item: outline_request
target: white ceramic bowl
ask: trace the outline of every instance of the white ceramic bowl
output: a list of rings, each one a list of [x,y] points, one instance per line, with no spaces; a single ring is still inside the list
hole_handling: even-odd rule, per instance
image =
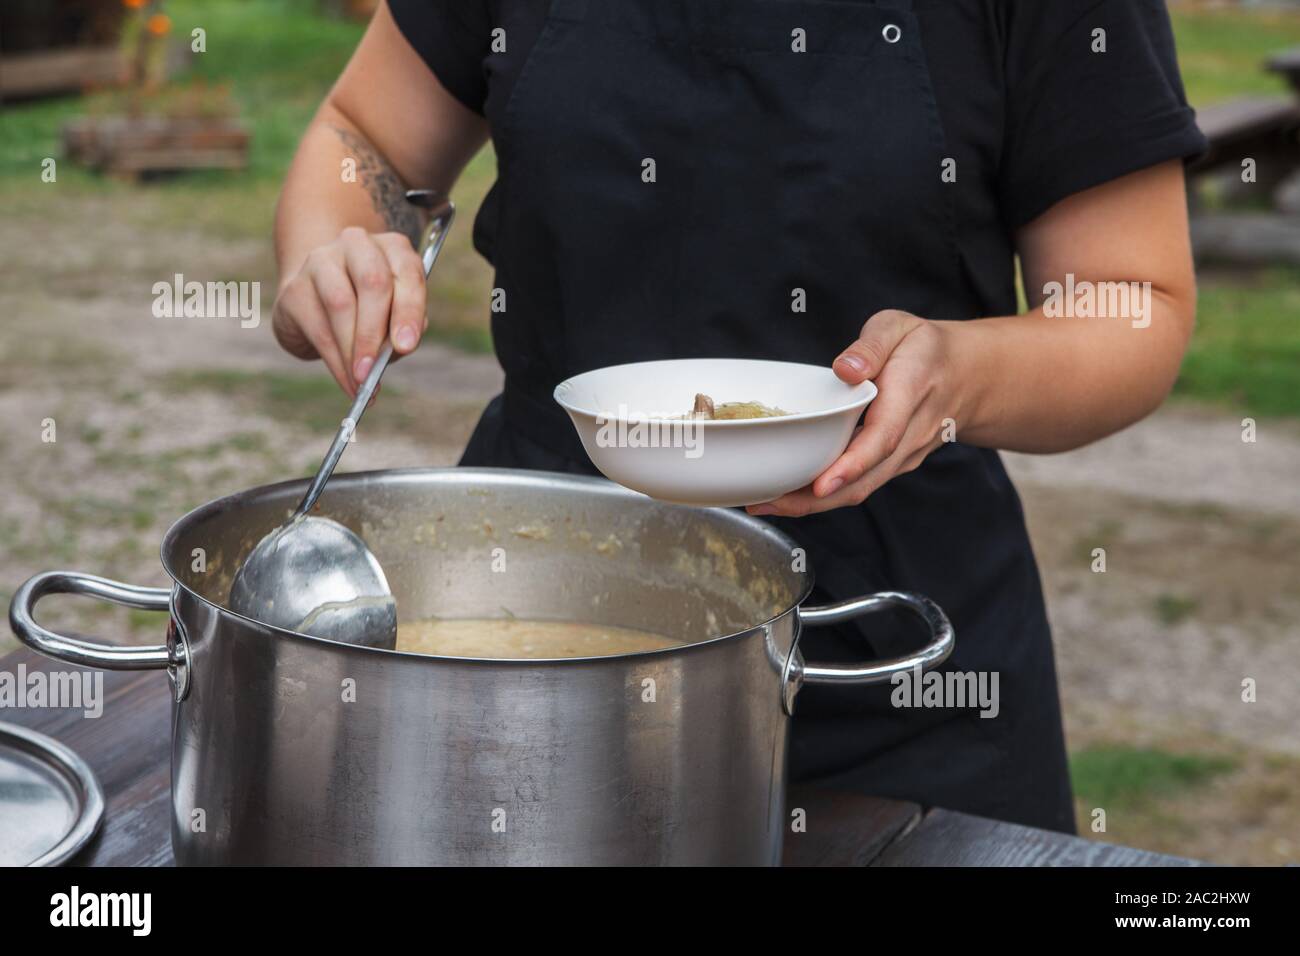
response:
[[[772,361],[725,359],[682,359],[629,364],[593,370],[560,383],[553,396],[568,413],[592,462],[608,479],[662,501],[702,506],[744,506],[768,501],[808,484],[842,453],[864,408],[877,394],[873,382],[847,386],[827,367]],[[718,402],[755,401],[790,412],[788,416],[745,420],[701,421],[683,419],[701,391]]]

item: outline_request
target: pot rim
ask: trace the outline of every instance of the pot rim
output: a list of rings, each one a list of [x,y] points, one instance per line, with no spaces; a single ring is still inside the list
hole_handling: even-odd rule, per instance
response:
[[[175,520],[164,535],[160,547],[161,564],[174,586],[221,615],[228,616],[283,639],[363,653],[456,664],[553,666],[589,664],[606,661],[624,661],[681,653],[735,639],[766,628],[802,605],[810,596],[816,579],[812,568],[801,572],[804,586],[794,601],[779,613],[746,628],[692,643],[621,654],[558,658],[496,658],[444,656],[364,646],[321,638],[261,622],[233,611],[201,595],[178,577],[168,557],[182,528],[221,512],[241,505],[251,497],[280,492],[297,501],[311,479],[301,478],[257,486],[217,498],[197,507]],[[341,473],[330,479],[333,486],[363,483],[382,477],[386,482],[415,483],[415,479],[450,479],[453,475],[475,477],[488,484],[535,486],[541,478],[545,484],[575,486],[591,493],[639,499],[647,497],[599,477],[526,469],[454,466],[450,467],[414,467]],[[780,529],[734,508],[698,509],[728,515],[725,519],[774,540],[787,550],[799,545]],[[660,503],[667,507],[689,507]]]

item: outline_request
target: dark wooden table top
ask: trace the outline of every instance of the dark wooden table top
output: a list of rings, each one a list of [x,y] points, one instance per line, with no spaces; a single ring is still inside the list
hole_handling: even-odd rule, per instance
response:
[[[797,866],[1052,865],[1155,866],[1164,865],[1198,865],[1193,861],[1056,834],[939,809],[924,809],[915,803],[811,787],[795,787],[790,792],[788,805],[805,810],[806,829],[786,836],[784,863]],[[170,686],[163,672],[105,672],[103,716],[87,720],[80,709],[0,709],[0,719],[48,734],[79,753],[96,773],[105,792],[106,809],[103,827],[93,842],[72,862],[78,866],[171,866],[169,788]],[[23,649],[0,659],[0,670],[16,675],[21,663],[28,672],[68,667]]]

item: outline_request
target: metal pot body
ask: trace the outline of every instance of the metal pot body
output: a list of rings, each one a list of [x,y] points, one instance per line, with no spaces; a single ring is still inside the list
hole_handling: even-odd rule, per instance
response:
[[[261,625],[222,609],[233,571],[262,534],[279,523],[303,491],[303,481],[257,489],[209,504],[176,523],[163,542],[163,562],[176,584],[170,591],[136,588],[66,571],[37,576],[18,590],[10,619],[21,639],[46,653],[95,667],[167,667],[173,678],[172,837],[177,861],[184,864],[770,864],[779,860],[785,823],[784,786],[789,713],[802,682],[878,682],[901,670],[938,663],[952,650],[952,631],[935,605],[914,595],[878,594],[831,608],[800,608],[813,582],[790,538],[741,513],[665,506],[596,479],[487,469],[447,469],[344,475],[331,481],[321,509],[363,536],[386,570],[403,620],[426,617],[522,617],[615,624],[679,637],[684,646],[638,654],[574,660],[512,661],[442,658],[333,643]],[[915,610],[930,628],[929,644],[914,657],[853,667],[819,667],[803,662],[796,648],[800,627],[893,606]],[[68,590],[172,613],[166,646],[114,647],[70,638],[42,629],[31,613],[41,595]]]
[[[774,863],[780,854],[787,721],[765,644],[791,646],[795,627],[793,612],[737,638],[671,653],[543,665],[390,658],[346,648],[274,639],[191,598],[176,608],[189,629],[193,676],[188,697],[176,706],[173,745],[173,847],[183,863],[406,864],[483,864]]]

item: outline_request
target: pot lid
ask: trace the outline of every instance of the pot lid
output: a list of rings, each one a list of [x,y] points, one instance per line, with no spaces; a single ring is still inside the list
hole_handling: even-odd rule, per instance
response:
[[[99,828],[104,812],[104,794],[92,770],[78,755],[54,739],[15,724],[0,722],[0,866],[52,866],[64,863],[89,842]]]

